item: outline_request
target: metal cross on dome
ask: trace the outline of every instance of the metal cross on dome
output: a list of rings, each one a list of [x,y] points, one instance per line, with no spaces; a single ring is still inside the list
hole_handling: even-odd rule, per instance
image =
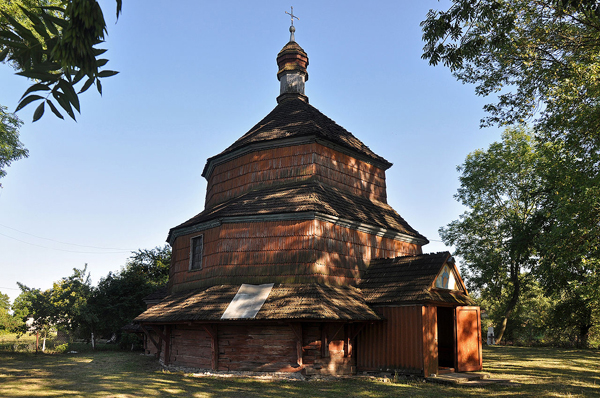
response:
[[[299,18],[293,14],[293,6],[291,6],[291,13],[286,11],[284,12],[289,15],[290,15],[291,19],[291,26],[295,25],[294,24],[294,21],[293,21],[295,17],[298,21],[299,19]]]

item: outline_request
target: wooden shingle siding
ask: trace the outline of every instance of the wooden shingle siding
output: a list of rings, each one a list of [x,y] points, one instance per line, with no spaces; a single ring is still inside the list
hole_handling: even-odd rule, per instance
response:
[[[178,237],[174,242],[170,281],[172,292],[218,284],[247,283],[298,283],[315,282],[356,285],[362,273],[372,258],[395,257],[403,255],[420,254],[420,247],[415,244],[377,236],[319,220],[258,222],[240,224],[230,223],[203,231],[204,237],[204,248],[203,269],[196,271],[189,271],[189,247],[192,234]]]
[[[386,203],[385,171],[370,164],[333,150],[317,143],[313,143],[253,152],[216,166],[208,181],[206,197],[206,208],[237,196],[252,189],[267,187],[275,183],[281,183],[304,180],[313,177],[329,185],[372,200],[376,200]]]

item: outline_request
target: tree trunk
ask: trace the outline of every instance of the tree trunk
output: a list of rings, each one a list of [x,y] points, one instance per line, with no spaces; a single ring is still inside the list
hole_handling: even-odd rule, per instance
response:
[[[581,325],[579,328],[579,335],[578,348],[588,348],[589,340],[589,332],[592,326],[592,325],[588,324],[586,325]]]
[[[518,272],[515,279],[515,273],[511,271],[511,278],[513,281],[514,288],[512,296],[510,300],[507,305],[505,312],[495,337],[496,337],[495,344],[498,344],[502,339],[507,326],[508,321],[512,313],[518,302],[520,294],[520,284]],[[519,267],[516,268],[519,269]]]

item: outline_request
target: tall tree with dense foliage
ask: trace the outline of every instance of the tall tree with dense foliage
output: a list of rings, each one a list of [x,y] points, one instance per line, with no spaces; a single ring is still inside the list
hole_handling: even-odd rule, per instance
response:
[[[547,160],[543,174],[546,197],[543,207],[547,220],[540,235],[541,263],[538,275],[547,293],[562,297],[572,297],[564,293],[576,291],[579,299],[566,301],[588,303],[592,308],[600,303],[600,184],[600,5],[597,0],[454,0],[447,11],[430,11],[422,25],[425,44],[423,56],[433,65],[444,63],[460,81],[476,85],[476,94],[484,96],[497,95],[497,102],[484,106],[488,114],[481,125],[513,125],[529,120]]]
[[[461,184],[456,197],[468,210],[456,220],[439,230],[444,243],[455,246],[457,255],[463,259],[462,271],[466,278],[470,288],[480,293],[486,300],[498,302],[500,316],[496,338],[500,340],[511,316],[517,305],[522,294],[530,288],[532,278],[531,271],[537,264],[536,241],[542,222],[539,216],[540,207],[543,202],[542,183],[538,170],[541,154],[536,150],[531,133],[521,127],[504,131],[502,142],[493,143],[486,151],[478,150],[468,155],[463,165],[459,167]]]
[[[51,303],[51,289],[43,291],[39,289],[32,289],[18,282],[21,293],[15,300],[12,307],[15,316],[22,321],[16,331],[21,334],[30,333],[39,333],[43,339],[43,351],[45,348],[45,344],[54,321],[54,310]],[[31,323],[27,322],[31,319]]]
[[[90,275],[87,271],[87,265],[82,269],[78,269],[74,268],[72,275],[63,278],[53,284],[50,296],[50,302],[52,309],[52,317],[53,325],[71,333],[75,332],[82,328],[89,329],[91,324],[97,322],[97,317],[89,310],[88,301],[92,295],[93,289]]]
[[[171,257],[171,248],[166,245],[149,250],[143,249],[134,252],[120,272],[109,274],[100,280],[93,296],[90,300],[90,310],[98,317],[97,332],[109,336],[115,334],[119,334],[122,327],[130,323],[138,315],[147,308],[143,298],[160,288],[165,286],[168,280]]]
[[[430,11],[422,25],[425,44],[423,55],[433,66],[441,62],[452,70],[459,80],[476,85],[476,94],[485,96],[499,92],[498,103],[485,106],[490,115],[484,120],[484,124],[518,124],[536,115],[535,126],[578,143],[587,142],[598,148],[598,96],[600,92],[600,56],[600,19],[596,11],[597,1],[524,0],[455,0],[447,11]]]
[[[10,330],[12,325],[12,318],[9,312],[10,308],[10,301],[9,296],[0,292],[0,333],[7,330]]]

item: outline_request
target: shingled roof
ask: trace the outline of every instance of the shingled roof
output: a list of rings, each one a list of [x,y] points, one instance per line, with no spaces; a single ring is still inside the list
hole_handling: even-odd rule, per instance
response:
[[[313,136],[334,143],[373,160],[381,164],[386,169],[393,165],[382,157],[376,154],[351,133],[326,116],[317,109],[299,98],[292,98],[281,102],[263,119],[239,139],[221,153],[208,159],[202,175],[206,176],[210,163],[241,148],[254,144],[272,142],[277,140]]]
[[[431,288],[438,273],[451,256],[449,252],[437,253],[373,260],[358,286],[361,290],[368,304],[372,305],[383,304],[441,302],[462,305],[475,305],[474,301],[464,292],[443,289]]]
[[[345,287],[316,284],[276,284],[254,319],[259,320],[284,320],[305,319],[339,321],[345,320],[362,321],[380,320],[381,319],[365,302],[359,290],[353,287]],[[158,304],[150,308],[136,318],[133,322],[163,323],[168,322],[207,321],[219,321],[241,285],[219,285],[203,289],[177,293],[166,297]]]
[[[410,226],[391,206],[382,202],[370,200],[324,184],[316,179],[307,181],[276,185],[248,192],[207,209],[189,220],[171,229],[169,236],[176,230],[224,217],[253,216],[308,212],[315,212],[386,229],[395,231],[423,241],[422,244],[428,243],[427,239]]]

